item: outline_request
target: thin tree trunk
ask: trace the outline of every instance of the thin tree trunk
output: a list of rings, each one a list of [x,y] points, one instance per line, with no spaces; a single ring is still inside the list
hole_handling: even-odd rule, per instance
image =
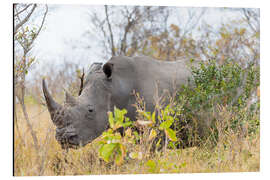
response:
[[[111,25],[109,19],[108,13],[108,9],[107,5],[105,5],[105,9],[106,19],[110,34],[110,38],[111,46],[112,56],[115,56],[116,55],[115,50],[114,42],[112,30]]]
[[[25,119],[29,130],[30,130],[31,135],[33,139],[35,149],[37,153],[39,152],[38,141],[36,135],[36,133],[35,133],[31,124],[29,118],[25,105],[25,98],[24,100],[25,96],[25,78],[26,74],[24,73],[23,73],[21,78],[20,87],[19,87],[21,91],[21,97],[18,97],[20,103],[24,116]],[[24,56],[22,62],[23,60],[23,70],[25,70],[26,69],[25,65],[26,67],[26,56]]]
[[[22,100],[20,100],[20,104],[24,115],[25,121],[26,119],[27,126],[30,131],[31,135],[33,139],[35,149],[38,154],[39,150],[38,141],[36,134],[33,129],[32,124],[30,122],[29,118],[24,102],[24,96]]]

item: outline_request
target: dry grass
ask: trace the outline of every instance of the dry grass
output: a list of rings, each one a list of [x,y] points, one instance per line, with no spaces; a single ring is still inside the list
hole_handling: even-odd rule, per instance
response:
[[[153,155],[143,157],[142,159],[127,159],[123,165],[119,166],[112,163],[107,164],[98,158],[97,145],[95,142],[77,150],[71,150],[68,152],[63,151],[60,146],[56,141],[54,137],[55,134],[54,129],[55,128],[50,120],[49,114],[46,108],[33,104],[28,103],[27,110],[29,114],[30,120],[37,135],[40,147],[37,154],[33,145],[33,141],[22,114],[20,107],[16,105],[16,110],[18,118],[17,122],[19,130],[14,126],[15,130],[14,143],[14,156],[15,176],[56,175],[72,175],[95,174],[133,174],[156,173],[184,173],[207,172],[236,172],[259,171],[260,167],[260,137],[258,133],[251,137],[247,136],[245,137],[235,133],[231,133],[223,134],[214,148],[198,147],[174,150],[167,150],[165,154],[161,152]]]

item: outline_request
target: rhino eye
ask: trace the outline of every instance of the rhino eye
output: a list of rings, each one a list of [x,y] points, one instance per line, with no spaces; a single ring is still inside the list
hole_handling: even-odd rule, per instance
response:
[[[94,109],[93,105],[88,105],[87,110],[88,108],[88,112],[92,113],[94,110]]]

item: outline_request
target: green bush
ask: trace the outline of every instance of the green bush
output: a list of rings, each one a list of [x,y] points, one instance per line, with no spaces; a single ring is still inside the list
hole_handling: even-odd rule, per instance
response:
[[[176,102],[176,109],[178,109],[180,116],[175,124],[178,137],[182,140],[182,146],[193,145],[199,143],[203,139],[209,138],[208,135],[214,135],[214,139],[218,138],[216,127],[217,115],[221,106],[227,108],[232,117],[228,128],[236,130],[245,123],[249,123],[248,132],[250,133],[258,130],[259,124],[259,102],[256,98],[251,96],[253,95],[259,85],[259,68],[252,64],[251,64],[246,68],[244,68],[232,60],[228,59],[221,65],[217,64],[215,60],[210,60],[205,63],[201,62],[199,67],[192,67],[192,77],[187,85],[182,86],[182,90],[178,92]],[[256,116],[256,120],[254,120],[254,116]]]

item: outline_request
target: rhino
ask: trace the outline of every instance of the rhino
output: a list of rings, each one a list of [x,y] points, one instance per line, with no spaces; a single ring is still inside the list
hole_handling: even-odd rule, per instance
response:
[[[160,94],[167,92],[172,93],[182,85],[187,84],[190,76],[191,78],[190,64],[188,60],[168,61],[161,61],[148,57],[136,57],[114,56],[103,65],[97,64],[94,69],[87,76],[81,94],[76,98],[72,96],[66,91],[65,96],[65,104],[61,105],[54,100],[48,90],[44,78],[42,81],[42,87],[48,110],[52,121],[56,127],[56,132],[55,137],[63,149],[82,147],[91,142],[105,131],[108,127],[108,121],[107,112],[112,111],[114,106],[120,109],[127,108],[127,117],[134,121],[136,120],[136,109],[134,106],[136,99],[133,92],[139,93],[144,99],[147,111],[153,112],[155,108],[155,99],[154,95],[158,92]]]

